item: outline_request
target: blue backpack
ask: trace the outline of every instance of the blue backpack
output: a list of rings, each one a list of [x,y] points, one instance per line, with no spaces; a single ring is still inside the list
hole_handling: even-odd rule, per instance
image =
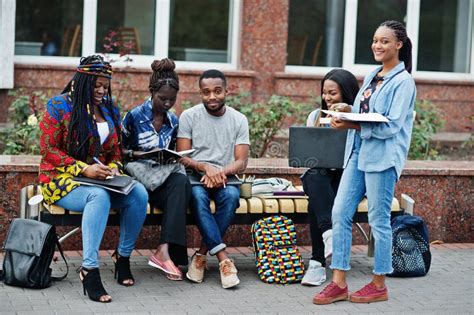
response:
[[[394,271],[388,276],[399,277],[415,277],[424,276],[429,272],[431,261],[431,254],[429,246],[429,240],[427,228],[422,218],[410,215],[403,215],[393,218],[391,223],[392,229],[392,264]]]

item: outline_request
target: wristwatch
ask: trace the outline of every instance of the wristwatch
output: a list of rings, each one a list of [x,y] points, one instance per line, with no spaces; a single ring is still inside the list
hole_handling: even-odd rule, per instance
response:
[[[134,160],[133,159],[133,150],[129,150],[128,155],[129,162],[130,161]]]

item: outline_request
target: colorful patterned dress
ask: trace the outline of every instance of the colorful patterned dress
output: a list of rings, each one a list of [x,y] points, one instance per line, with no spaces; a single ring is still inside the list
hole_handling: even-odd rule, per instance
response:
[[[42,157],[39,170],[39,180],[44,200],[48,204],[53,204],[80,185],[72,180],[72,178],[79,175],[89,164],[94,164],[92,144],[94,140],[92,136],[92,127],[89,142],[91,150],[86,161],[80,161],[68,155],[67,150],[67,142],[68,128],[71,117],[72,107],[72,99],[66,94],[53,97],[48,101],[46,110],[39,125],[41,130],[40,147]],[[98,158],[104,164],[112,168],[116,168],[121,169],[122,165],[121,160],[121,150],[118,139],[118,135],[113,122],[112,115],[119,117],[118,108],[114,107],[114,113],[110,113],[105,106],[102,106],[102,111],[109,128],[109,134],[104,143],[101,145]]]

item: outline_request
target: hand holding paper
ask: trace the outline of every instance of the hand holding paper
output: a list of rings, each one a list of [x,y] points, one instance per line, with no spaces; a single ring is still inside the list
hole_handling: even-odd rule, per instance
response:
[[[378,113],[365,113],[361,114],[357,113],[353,113],[339,112],[327,110],[321,110],[325,113],[331,116],[344,120],[358,122],[389,122],[389,120],[384,116]]]

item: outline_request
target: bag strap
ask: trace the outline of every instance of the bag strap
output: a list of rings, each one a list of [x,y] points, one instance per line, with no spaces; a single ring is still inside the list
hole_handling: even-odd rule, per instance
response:
[[[65,258],[62,248],[60,244],[57,236],[56,235],[55,240],[56,246],[58,249],[60,253],[62,258],[66,265],[66,272],[63,276],[59,277],[56,277],[52,276],[51,279],[53,281],[60,281],[66,278],[68,274],[69,269],[68,264]]]

